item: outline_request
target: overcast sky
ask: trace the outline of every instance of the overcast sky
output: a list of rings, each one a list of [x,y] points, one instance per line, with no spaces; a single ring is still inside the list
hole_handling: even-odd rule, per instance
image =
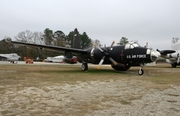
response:
[[[29,30],[33,32],[38,31],[43,32],[47,27],[54,31],[60,30],[67,34],[77,28],[80,33],[86,32],[90,38],[94,40],[96,39],[100,40],[102,44],[110,45],[113,40],[117,43],[120,41],[121,37],[125,37],[129,40],[138,40],[140,45],[144,46],[146,42],[149,42],[149,46],[155,49],[171,49],[171,41],[173,37],[180,37],[180,0],[0,0],[0,39],[2,39],[6,36],[13,38],[20,32],[27,30]]]

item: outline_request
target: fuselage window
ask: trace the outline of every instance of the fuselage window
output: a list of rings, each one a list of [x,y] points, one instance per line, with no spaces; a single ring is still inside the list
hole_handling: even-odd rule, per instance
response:
[[[129,43],[125,45],[125,49],[134,49],[136,47],[141,47],[136,43]]]

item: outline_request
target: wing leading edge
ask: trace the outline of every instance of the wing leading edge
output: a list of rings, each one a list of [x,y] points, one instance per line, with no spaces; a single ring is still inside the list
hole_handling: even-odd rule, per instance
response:
[[[23,42],[13,41],[9,38],[3,40],[7,43],[9,43],[18,44],[28,46],[39,48],[49,49],[50,50],[65,51],[71,52],[75,54],[80,54],[87,53],[87,51],[82,49],[70,48],[55,46],[45,45],[37,44],[27,43]]]
[[[10,43],[22,45],[34,47],[38,48],[42,48],[50,50],[54,50],[61,51],[71,52],[76,55],[82,54],[86,54],[88,52],[86,50],[73,48],[69,48],[56,46],[45,45],[37,44],[27,43],[23,42],[13,41],[9,38],[7,38],[3,40],[7,43]]]

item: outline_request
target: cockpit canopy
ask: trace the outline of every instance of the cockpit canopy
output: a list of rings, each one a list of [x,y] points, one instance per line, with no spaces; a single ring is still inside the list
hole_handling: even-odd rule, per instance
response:
[[[140,47],[140,45],[134,42],[129,42],[131,43],[127,43],[125,46],[125,49],[134,49],[136,47]]]

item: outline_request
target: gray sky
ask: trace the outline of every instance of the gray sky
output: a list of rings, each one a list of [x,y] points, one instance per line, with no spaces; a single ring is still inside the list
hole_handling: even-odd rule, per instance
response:
[[[80,33],[86,32],[90,38],[94,40],[96,39],[100,40],[102,44],[106,44],[108,46],[112,43],[113,39],[117,44],[120,41],[121,37],[126,37],[130,40],[138,40],[140,45],[144,46],[146,42],[149,42],[149,46],[155,49],[171,49],[171,41],[173,37],[180,37],[180,0],[0,0],[0,39],[2,39],[6,36],[11,36],[9,37],[14,38],[18,33],[26,30],[43,32],[45,28],[49,28],[54,31],[60,30],[67,34],[77,28]]]

